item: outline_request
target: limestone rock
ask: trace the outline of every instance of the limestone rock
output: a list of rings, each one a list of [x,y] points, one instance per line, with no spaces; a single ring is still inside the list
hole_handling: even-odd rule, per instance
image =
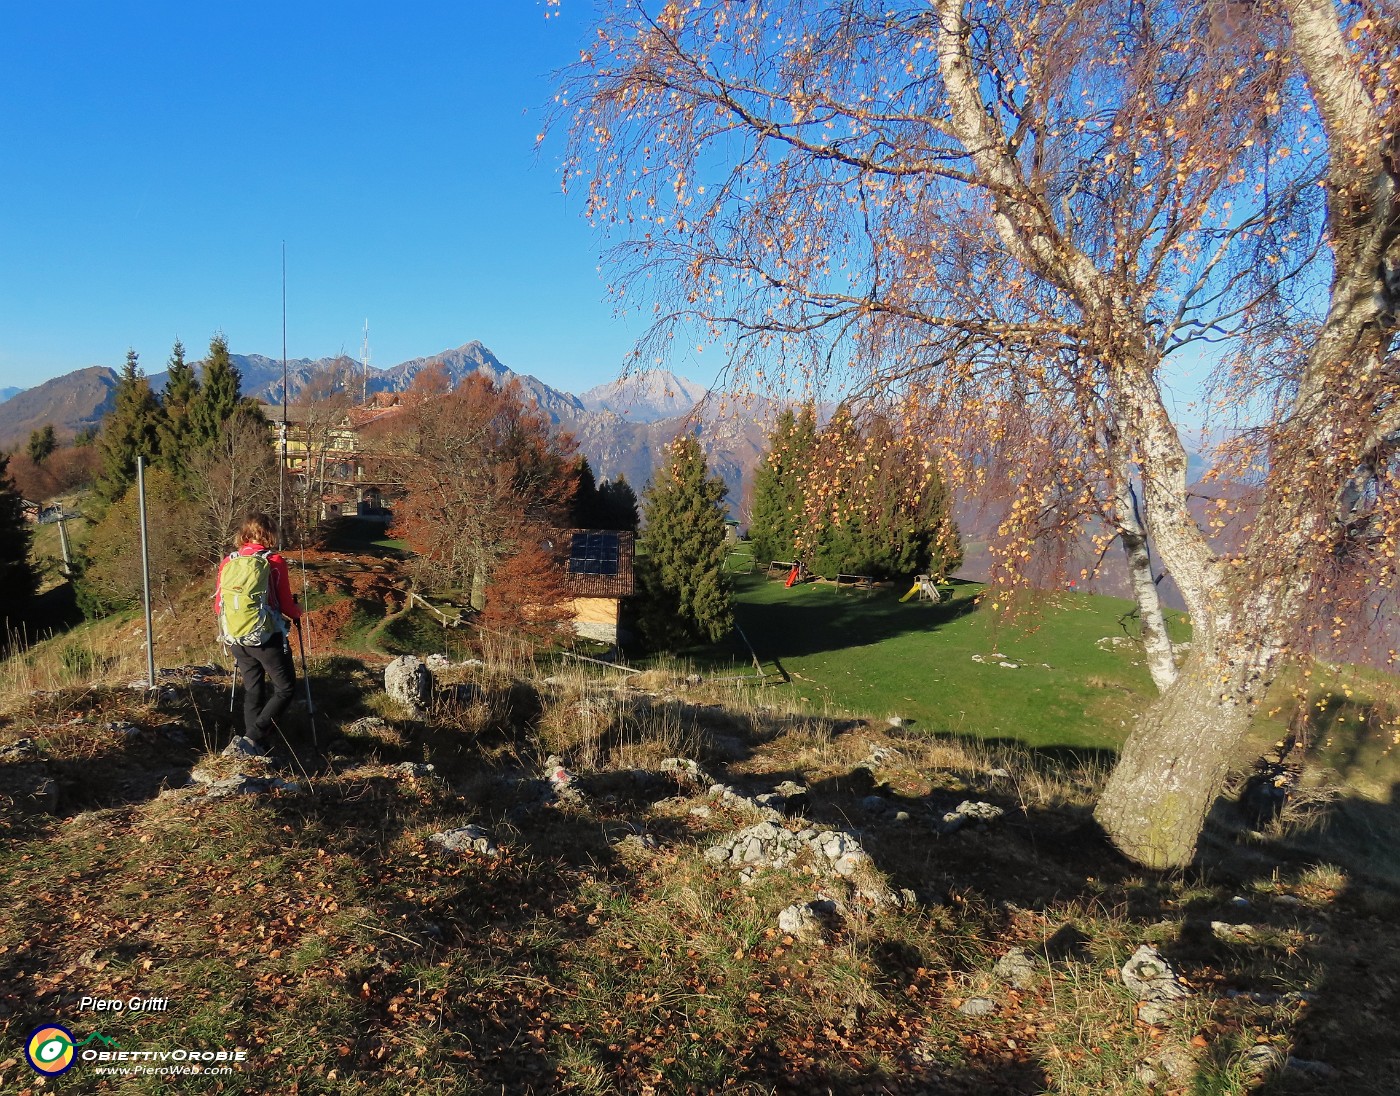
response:
[[[743,807],[757,811],[765,818],[772,821],[781,821],[784,816],[782,811],[768,803],[760,803],[758,797],[750,797],[738,789],[731,786],[717,783],[711,786],[708,791],[709,796],[728,806]]]
[[[1173,1044],[1164,1048],[1158,1056],[1157,1062],[1175,1084],[1188,1084],[1196,1073],[1196,1055],[1187,1045]]]
[[[267,755],[266,747],[245,736],[238,736],[231,740],[222,752],[222,757],[252,760],[266,760]]]
[[[708,787],[714,784],[714,780],[699,763],[691,759],[678,757],[671,757],[663,760],[660,764],[660,771],[673,773],[682,779],[699,787]]]
[[[1324,1062],[1297,1058],[1290,1056],[1286,1058],[1285,1067],[1286,1071],[1302,1074],[1321,1079],[1334,1078],[1337,1074],[1337,1069]]]
[[[1228,943],[1246,943],[1254,941],[1257,937],[1256,931],[1252,925],[1246,924],[1237,924],[1219,921],[1212,921],[1210,926],[1212,934],[1217,940]]]
[[[1142,1002],[1163,1002],[1179,1000],[1190,996],[1190,990],[1182,984],[1173,968],[1157,950],[1149,945],[1142,945],[1122,968],[1121,975],[1124,985]]]
[[[1000,958],[992,970],[995,976],[1015,989],[1022,991],[1029,989],[1034,983],[1037,974],[1035,963],[1027,952],[1020,948],[1013,948]]]
[[[343,734],[347,737],[385,737],[393,735],[392,729],[388,723],[381,718],[373,716],[367,716],[354,721],[344,728]]]
[[[548,799],[552,801],[575,802],[582,800],[582,792],[578,784],[578,777],[565,766],[563,759],[555,755],[551,755],[546,759],[543,777],[548,787]]]
[[[1171,1003],[1164,1001],[1144,1001],[1139,1004],[1137,1011],[1137,1019],[1146,1025],[1159,1026],[1167,1024],[1176,1014],[1176,1010]]]
[[[943,815],[939,827],[940,831],[946,834],[955,833],[969,823],[989,824],[1005,816],[1003,808],[985,802],[968,800],[961,803],[953,810]]]
[[[272,776],[255,776],[244,773],[237,774],[207,782],[205,797],[209,799],[218,799],[236,795],[263,795],[281,792],[294,793],[301,790],[299,783]]]
[[[790,864],[802,853],[809,852],[819,871],[850,878],[870,859],[853,835],[842,831],[809,826],[794,832],[771,819],[747,828],[706,850],[704,855],[715,863],[744,868],[781,868]]]
[[[1244,1055],[1241,1062],[1242,1071],[1249,1076],[1259,1078],[1269,1078],[1281,1073],[1286,1064],[1288,1056],[1283,1049],[1269,1044],[1261,1044],[1251,1047]]]
[[[468,825],[430,835],[429,841],[439,847],[447,855],[458,855],[466,853],[474,853],[493,857],[500,855],[500,850],[490,832],[484,828],[476,825]]]
[[[393,660],[385,669],[385,691],[412,714],[419,715],[425,713],[432,697],[433,675],[427,666],[415,656],[403,655]]]
[[[778,928],[782,932],[803,940],[822,939],[829,927],[839,915],[839,910],[835,902],[828,899],[817,899],[804,903],[796,903],[780,911],[778,918]]]

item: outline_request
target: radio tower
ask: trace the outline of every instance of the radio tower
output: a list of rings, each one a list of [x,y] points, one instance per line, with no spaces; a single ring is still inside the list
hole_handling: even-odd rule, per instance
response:
[[[368,405],[368,384],[370,365],[370,354],[368,332],[368,320],[365,318],[360,363],[362,367],[362,405]]]

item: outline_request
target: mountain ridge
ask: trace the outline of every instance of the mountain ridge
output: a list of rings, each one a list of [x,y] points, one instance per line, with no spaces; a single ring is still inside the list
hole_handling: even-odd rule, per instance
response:
[[[60,440],[68,440],[84,429],[96,426],[112,407],[118,374],[114,369],[104,366],[90,366],[45,381],[31,388],[19,391],[0,404],[0,446],[8,449],[24,443],[32,432],[52,422]]]
[[[664,370],[640,372],[589,389],[582,397],[553,387],[531,375],[513,371],[479,340],[381,368],[364,366],[345,355],[286,360],[286,393],[293,404],[319,370],[340,369],[346,386],[356,398],[405,391],[424,370],[440,364],[454,386],[470,374],[482,374],[501,386],[515,381],[524,395],[548,416],[552,424],[573,434],[600,480],[624,475],[639,490],[647,483],[663,446],[686,427],[688,417],[710,394],[703,386]],[[118,372],[108,367],[96,366],[71,372],[20,392],[0,405],[0,446],[21,446],[32,432],[50,421],[63,441],[98,423],[111,408]],[[744,477],[762,448],[762,435],[751,422],[704,439],[714,467],[730,487],[732,506],[737,510]],[[264,355],[234,353],[229,356],[240,373],[242,393],[268,404],[270,417],[279,418],[283,395],[284,362]],[[165,385],[166,370],[147,375],[154,391]],[[715,423],[712,410],[701,416]]]

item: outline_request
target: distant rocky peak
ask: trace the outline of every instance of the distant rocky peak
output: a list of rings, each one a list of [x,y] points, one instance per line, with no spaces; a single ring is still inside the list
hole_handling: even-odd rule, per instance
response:
[[[658,421],[689,413],[708,393],[704,386],[665,370],[637,371],[612,382],[592,388],[580,396],[581,403],[590,411],[609,411],[628,420],[644,423]]]

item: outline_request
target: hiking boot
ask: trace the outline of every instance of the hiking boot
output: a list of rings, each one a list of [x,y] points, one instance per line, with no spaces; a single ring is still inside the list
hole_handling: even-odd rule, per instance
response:
[[[267,759],[267,748],[261,741],[249,736],[238,736],[233,739],[223,751],[222,756],[255,759]]]

